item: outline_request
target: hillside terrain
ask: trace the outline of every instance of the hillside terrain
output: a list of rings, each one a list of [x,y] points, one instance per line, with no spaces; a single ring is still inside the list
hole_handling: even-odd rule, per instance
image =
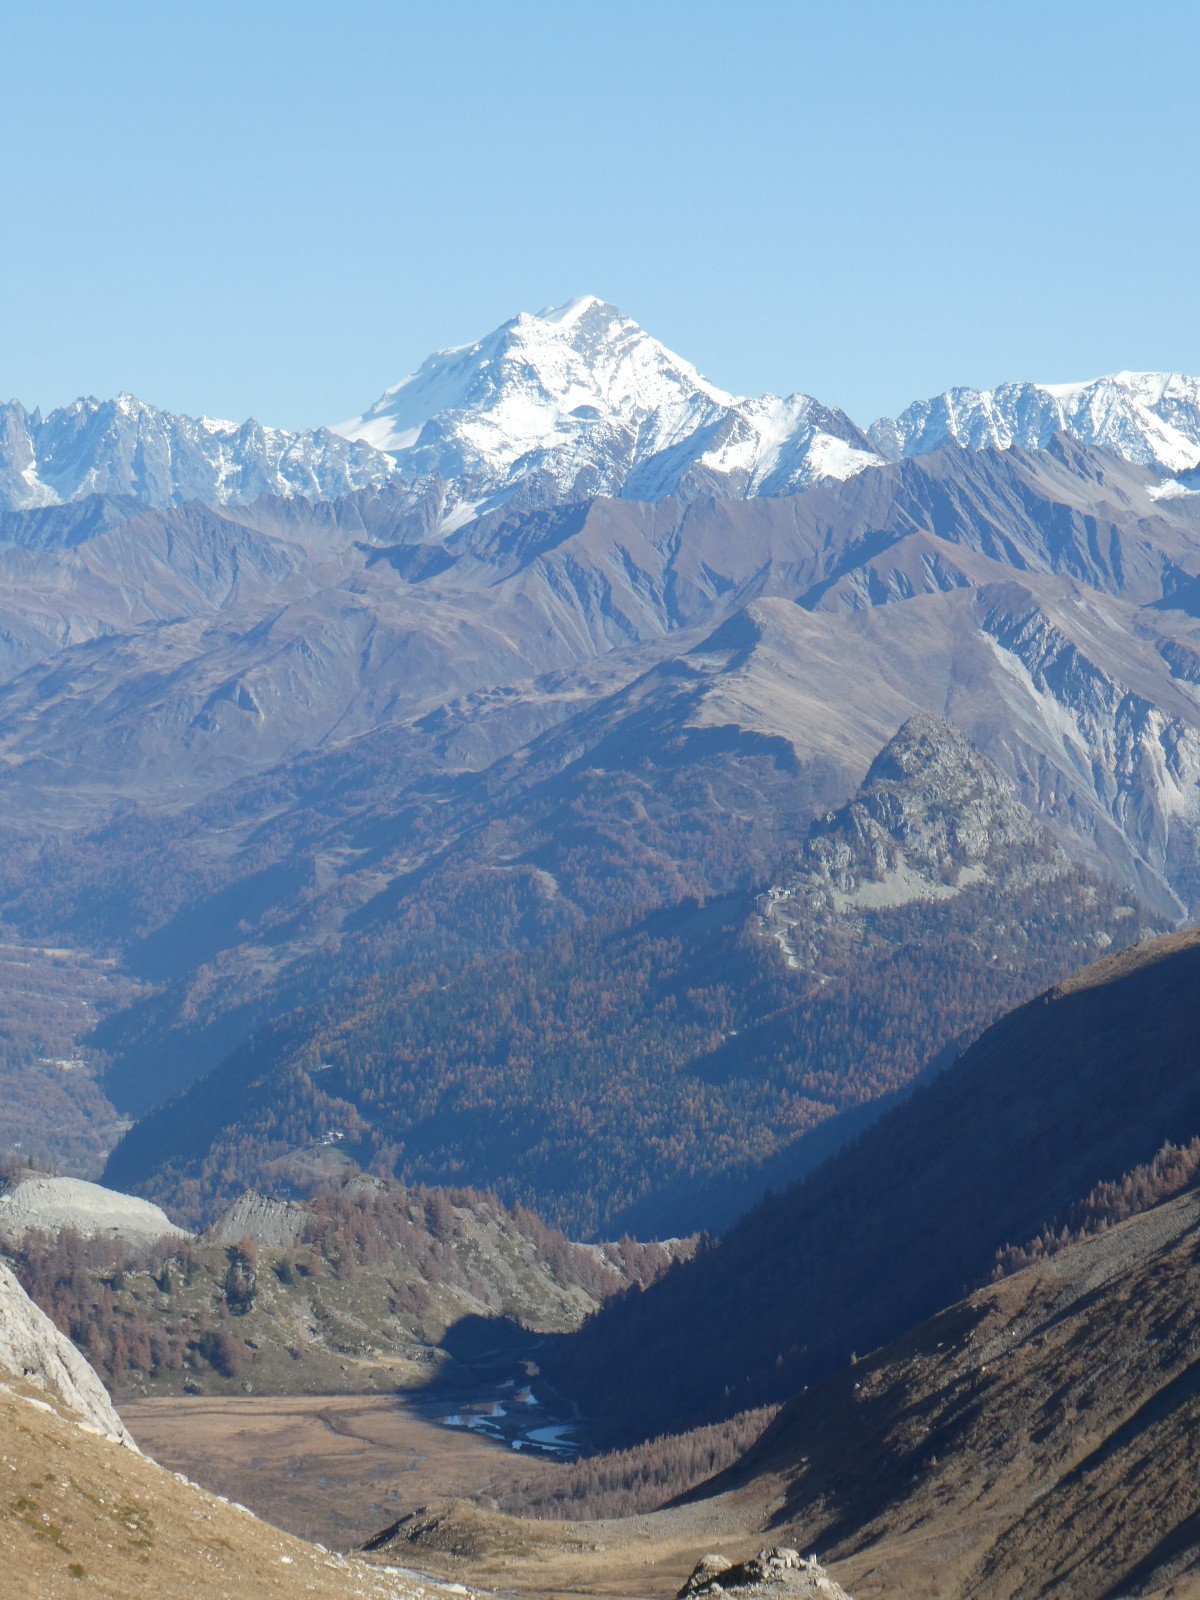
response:
[[[993,761],[1070,857],[1173,923],[1193,902],[1200,839],[1196,496],[1162,496],[1161,466],[1127,461],[1056,433],[1038,449],[944,446],[773,497],[502,503],[437,536],[414,538],[395,486],[324,501],[264,499],[247,506],[68,504],[9,514],[4,635],[12,654],[0,677],[5,822],[0,834],[0,908],[15,948],[64,951],[72,988],[51,1032],[17,984],[0,1006],[16,1138],[92,1177],[121,1129],[319,993],[350,1013],[369,984],[398,982],[402,997],[560,939],[585,951],[658,913],[771,888],[814,822],[852,797],[884,742],[916,714],[944,716]],[[414,1151],[413,1177],[454,1179],[435,1141]],[[647,1198],[642,1177],[619,1173],[608,1214]],[[767,1159],[797,1131],[788,1110],[777,1137],[746,1149],[751,1162]],[[689,1185],[692,1157],[671,1155],[659,1179]],[[42,1060],[84,1060],[78,1078],[47,1070]],[[102,961],[115,980],[101,993],[92,979]]]
[[[557,1384],[607,1420],[612,1437],[639,1438],[795,1394],[988,1279],[1003,1247],[1024,1245],[1101,1182],[1116,1180],[1155,1157],[1167,1141],[1187,1145],[1200,1127],[1200,1091],[1192,1003],[1200,973],[1200,936],[1193,932],[1159,939],[1103,960],[995,1023],[950,1069],[921,1087],[789,1192],[764,1200],[711,1249],[673,1270],[654,1288],[611,1305],[544,1362]]]
[[[26,1162],[52,1163],[78,1175],[95,1176],[107,1152],[128,1125],[99,1086],[104,1059],[83,1044],[101,1019],[135,1003],[146,988],[131,978],[111,948],[94,951],[20,940],[0,932],[0,1152],[19,1151]]]
[[[184,1234],[148,1203],[70,1180],[34,1177],[0,1197],[0,1237],[24,1288],[119,1396],[199,1394],[327,1394],[392,1390],[426,1385],[453,1362],[442,1344],[449,1328],[492,1322],[507,1327],[515,1372],[517,1346],[536,1344],[535,1334],[572,1330],[605,1299],[632,1284],[646,1285],[693,1246],[687,1241],[645,1245],[628,1238],[601,1246],[575,1245],[520,1207],[510,1212],[489,1196],[463,1190],[413,1189],[352,1175],[320,1186],[305,1203],[285,1203],[245,1194],[200,1239]],[[530,1427],[543,1420],[531,1399],[527,1407]]]
[[[329,1553],[260,1522],[251,1513],[156,1465],[135,1448],[94,1374],[0,1265],[0,1467],[3,1471],[0,1514],[5,1560],[5,1593],[15,1600],[59,1600],[88,1591],[115,1600],[157,1596],[170,1600],[218,1600],[232,1591],[286,1599],[303,1595],[353,1600],[424,1600],[446,1592],[433,1582]]]
[[[757,907],[744,896],[681,905],[630,921],[597,919],[535,945],[405,980],[397,973],[352,983],[261,1032],[178,1099],[145,1115],[109,1158],[107,1182],[169,1201],[193,1223],[230,1198],[230,1186],[270,1185],[281,1160],[335,1135],[364,1167],[383,1163],[413,1181],[439,1181],[449,1172],[534,1206],[559,1225],[588,1233],[628,1227],[689,1232],[724,1220],[719,1183],[736,1185],[772,1161],[758,1188],[776,1179],[789,1149],[814,1128],[906,1088],[927,1065],[973,1036],[1010,1005],[1104,949],[1156,925],[1133,901],[1076,866],[1017,799],[1010,784],[944,720],[918,716],[904,726],[875,762],[857,798],[823,821],[794,872]],[[830,862],[852,890],[814,891],[817,859],[829,880]],[[947,796],[963,799],[962,817],[946,823]]]
[[[1178,934],[1104,959],[994,1026],[965,1057],[821,1170],[823,1193],[845,1197],[850,1163],[871,1164],[890,1206],[921,1237],[932,1272],[996,1270],[996,1253],[974,1248],[978,1219],[994,1211],[1006,1240],[1040,1238],[1033,1218],[1072,1219],[1076,1233],[1022,1268],[933,1311],[891,1340],[838,1361],[794,1396],[741,1459],[673,1505],[595,1520],[528,1520],[459,1498],[422,1500],[416,1482],[361,1558],[337,1556],[252,1522],[247,1513],[160,1469],[123,1443],[105,1394],[50,1324],[13,1316],[17,1285],[6,1279],[4,1329],[34,1327],[42,1354],[0,1355],[22,1371],[4,1379],[5,1463],[17,1487],[0,1510],[29,1595],[71,1594],[82,1573],[104,1594],[216,1594],[230,1571],[260,1591],[399,1596],[445,1592],[410,1569],[433,1570],[441,1581],[517,1593],[665,1596],[687,1584],[689,1593],[877,1595],[896,1600],[1029,1600],[1048,1594],[1081,1600],[1120,1595],[1188,1597],[1200,1591],[1200,1508],[1196,1501],[1195,1277],[1200,1256],[1200,1208],[1190,1143],[1139,1167],[1121,1166],[1129,1152],[1196,1123],[1191,1005],[1200,938]],[[797,1236],[777,1258],[827,1320],[838,1292],[785,1198]],[[277,1239],[299,1224],[292,1210],[244,1200],[223,1227],[249,1226]],[[761,1323],[783,1279],[765,1280],[760,1260],[758,1280],[708,1292],[737,1295],[741,1323]],[[666,1294],[691,1272],[709,1271],[753,1218],[723,1243],[603,1318]],[[528,1473],[526,1494],[557,1514],[556,1467]],[[694,1370],[708,1330],[695,1317],[685,1323]],[[881,1297],[890,1292],[883,1254],[866,1263]],[[347,1190],[325,1219],[336,1231],[346,1205],[364,1197]],[[256,1265],[289,1258],[286,1246],[264,1245]],[[87,1432],[66,1407],[93,1407]],[[930,1164],[929,1141],[939,1134],[943,1168]],[[923,1209],[935,1189],[942,1199],[936,1222]],[[231,1268],[239,1247],[213,1242]],[[808,1567],[798,1551],[818,1550],[821,1565]],[[876,780],[894,784],[895,755]],[[621,1470],[600,1457],[593,1475]],[[862,1256],[852,1230],[839,1241]],[[974,1185],[953,1176],[969,1163]]]
[[[738,1481],[773,1475],[783,1492],[772,1534],[817,1547],[851,1592],[1002,1597],[1136,1595],[1200,1586],[1200,1501],[1196,1493],[1197,1339],[1193,1316],[1200,1202],[1193,1192],[983,1290],[792,1402],[732,1475]]]
[[[0,552],[10,567],[5,634],[21,652],[0,687],[5,823],[0,839],[0,907],[16,944],[65,950],[79,971],[78,1029],[57,1047],[31,1034],[26,1001],[12,997],[32,1055],[73,1059],[102,1009],[95,1067],[118,1114],[140,1114],[267,1021],[363,972],[462,960],[620,916],[766,886],[815,818],[846,801],[894,730],[920,711],[946,716],[1005,773],[1075,861],[1114,879],[1171,921],[1191,903],[1197,856],[1195,497],[1154,498],[1154,472],[1060,438],[1034,452],[947,447],[781,498],[500,508],[447,535],[434,557],[399,538],[396,506],[375,491],[332,504],[266,500],[244,508],[175,507],[49,528]],[[143,981],[85,1014],[87,960],[103,958]],[[77,505],[21,515],[78,517]]]

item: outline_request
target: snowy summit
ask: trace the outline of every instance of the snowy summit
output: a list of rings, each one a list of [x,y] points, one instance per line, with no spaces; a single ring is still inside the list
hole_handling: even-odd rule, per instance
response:
[[[845,477],[880,458],[870,443],[843,414],[827,410],[808,397],[743,399],[723,391],[616,308],[594,296],[583,296],[535,315],[522,313],[476,343],[436,353],[360,416],[336,427],[337,434],[393,456],[407,482],[440,479],[476,505],[498,504],[519,489],[527,502],[612,494],[651,499],[700,492],[740,496],[799,488],[816,476]]]
[[[911,405],[896,419],[879,419],[866,434],[842,412],[805,395],[744,397],[725,392],[614,306],[591,294],[535,314],[521,313],[474,343],[437,352],[358,416],[335,427],[296,432],[166,413],[125,394],[109,402],[83,398],[44,417],[13,401],[0,408],[0,507],[18,511],[54,506],[95,494],[128,497],[143,505],[242,505],[264,494],[322,500],[394,485],[442,535],[493,507],[523,509],[608,495],[644,500],[781,496],[944,446],[1041,449],[1060,431],[1167,476],[1157,494],[1183,493],[1200,464],[1200,380],[1182,375],[1125,372],[1077,384],[1011,383],[986,391],[960,387]]]

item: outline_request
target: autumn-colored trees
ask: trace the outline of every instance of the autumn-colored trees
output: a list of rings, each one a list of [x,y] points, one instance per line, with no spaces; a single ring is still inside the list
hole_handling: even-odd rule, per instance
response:
[[[186,1199],[196,1221],[290,1153],[335,1135],[360,1164],[415,1182],[466,1182],[522,1200],[576,1235],[619,1230],[624,1211],[652,1217],[657,1194],[752,1170],[830,1116],[905,1087],[932,1061],[965,1043],[1002,1012],[1088,960],[1122,923],[1118,891],[1069,873],[1004,895],[984,881],[945,901],[879,909],[856,920],[815,922],[810,937],[819,955],[807,970],[787,966],[774,943],[754,932],[749,896],[669,906],[640,917],[598,918],[525,950],[509,949],[457,965],[368,976],[263,1030],[216,1073],[134,1130],[114,1158],[111,1181],[140,1182],[155,1198]],[[701,1209],[688,1226],[707,1224]]]

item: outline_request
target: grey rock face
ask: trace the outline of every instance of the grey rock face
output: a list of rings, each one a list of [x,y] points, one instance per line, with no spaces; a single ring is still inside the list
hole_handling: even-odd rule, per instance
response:
[[[691,1600],[695,1597],[720,1595],[793,1597],[797,1600],[850,1600],[845,1591],[832,1579],[814,1557],[804,1558],[794,1548],[774,1547],[760,1552],[757,1556],[735,1563],[720,1555],[705,1555],[678,1593],[677,1600]]]
[[[269,1198],[254,1191],[246,1191],[211,1224],[208,1235],[214,1243],[233,1245],[245,1238],[263,1248],[293,1248],[300,1242],[309,1216],[302,1206]]]
[[[30,1300],[9,1268],[0,1261],[0,1380],[7,1377],[30,1382],[73,1412],[78,1419],[107,1436],[117,1438],[131,1448],[136,1447],[112,1405],[110,1397],[93,1369],[43,1312]]]
[[[814,929],[835,918],[851,924],[865,915],[919,901],[946,901],[979,884],[1011,896],[1030,883],[1062,877],[1070,868],[1067,855],[1017,797],[1010,782],[945,719],[924,712],[908,720],[876,758],[855,798],[816,825],[792,871],[762,899],[763,920],[793,965],[806,967],[815,955]]]
[[[916,898],[949,898],[961,883],[1005,870],[1008,860],[1029,851],[1049,858],[1036,869],[1042,872],[1066,870],[1067,857],[1053,845],[1046,830],[1019,801],[1010,782],[945,719],[924,712],[908,720],[876,758],[855,798],[819,826],[805,849],[800,870],[813,894],[821,883],[834,903],[870,905],[901,904]]]

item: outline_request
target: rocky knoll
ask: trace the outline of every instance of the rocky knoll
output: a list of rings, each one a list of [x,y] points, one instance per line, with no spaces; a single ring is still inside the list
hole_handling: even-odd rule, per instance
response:
[[[158,1206],[146,1200],[79,1179],[37,1174],[22,1177],[6,1193],[0,1194],[0,1240],[17,1244],[31,1228],[54,1234],[71,1227],[85,1238],[114,1238],[133,1245],[144,1245],[165,1237],[184,1238],[184,1230],[176,1226]]]
[[[736,1564],[720,1554],[702,1557],[676,1600],[691,1600],[695,1597],[717,1597],[724,1594],[743,1596],[774,1596],[786,1600],[850,1600],[841,1586],[831,1579],[814,1557],[803,1559],[797,1551],[786,1546],[762,1550],[758,1556]]]
[[[764,897],[763,919],[793,965],[809,966],[816,959],[818,931],[831,921],[842,921],[859,935],[872,914],[917,902],[945,902],[978,885],[1012,896],[1032,885],[1066,877],[1071,867],[1066,854],[1018,798],[1010,781],[946,719],[925,712],[910,718],[876,758],[854,799],[816,825],[790,873]]]
[[[207,1236],[212,1243],[231,1245],[248,1238],[260,1248],[287,1249],[295,1247],[301,1242],[310,1214],[303,1206],[269,1197],[251,1190],[246,1192],[225,1209],[209,1228]]]

